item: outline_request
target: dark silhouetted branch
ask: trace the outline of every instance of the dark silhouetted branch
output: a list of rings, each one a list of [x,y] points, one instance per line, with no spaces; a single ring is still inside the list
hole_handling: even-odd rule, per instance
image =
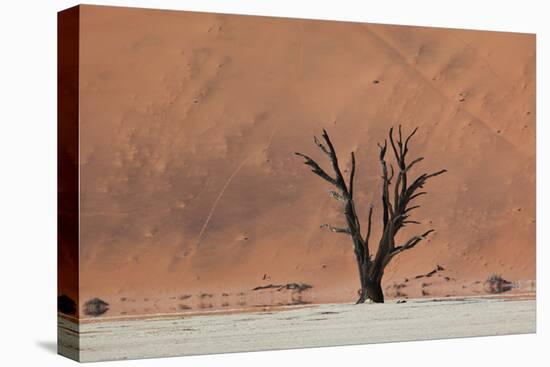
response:
[[[326,228],[331,231],[336,233],[340,233],[351,234],[349,228],[342,228],[334,227],[330,225],[326,224],[323,224],[319,227],[324,228]]]

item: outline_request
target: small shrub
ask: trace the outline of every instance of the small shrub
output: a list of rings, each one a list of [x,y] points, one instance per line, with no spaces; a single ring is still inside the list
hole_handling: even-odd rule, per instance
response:
[[[508,291],[512,289],[512,282],[503,279],[501,275],[497,274],[493,274],[488,277],[484,283],[484,288],[487,293],[497,294],[502,293]]]
[[[88,301],[84,304],[84,312],[86,315],[96,317],[101,315],[105,313],[109,310],[109,304],[106,302],[98,298],[95,298]]]

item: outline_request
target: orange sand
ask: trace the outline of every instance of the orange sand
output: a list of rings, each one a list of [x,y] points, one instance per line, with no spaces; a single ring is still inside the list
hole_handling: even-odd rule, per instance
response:
[[[445,296],[481,294],[484,288],[478,283],[494,272],[531,290],[535,276],[535,35],[256,17],[85,6],[81,9],[80,201],[81,215],[80,278],[81,302],[97,296],[112,304],[106,316],[147,314],[187,310],[232,308],[305,302],[353,302],[358,283],[351,240],[319,228],[321,223],[344,224],[339,205],[328,194],[328,185],[310,172],[293,153],[301,150],[327,166],[311,139],[326,127],[345,166],[351,151],[357,156],[356,195],[360,217],[365,222],[369,203],[375,204],[373,247],[380,235],[380,172],[376,143],[383,140],[389,127],[402,123],[405,129],[421,127],[411,146],[411,154],[427,157],[412,174],[446,168],[450,172],[429,182],[415,217],[424,224],[403,231],[402,240],[433,227],[437,232],[415,249],[399,255],[388,267],[383,284],[389,297]],[[258,285],[295,283],[310,283],[314,288],[300,293],[289,291],[250,291]],[[445,270],[428,279],[413,277],[430,272],[439,263]],[[404,283],[406,278],[410,280],[397,294],[394,285]]]

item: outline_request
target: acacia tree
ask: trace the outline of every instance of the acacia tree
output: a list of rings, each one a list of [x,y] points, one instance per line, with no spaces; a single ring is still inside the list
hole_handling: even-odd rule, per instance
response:
[[[377,251],[374,256],[370,253],[369,244],[372,226],[373,204],[369,207],[366,235],[362,235],[361,226],[354,201],[355,155],[351,152],[351,169],[348,182],[344,179],[335,149],[325,129],[322,135],[324,143],[314,136],[314,141],[323,153],[327,155],[331,163],[333,175],[329,175],[321,166],[308,156],[301,153],[294,153],[305,159],[305,164],[311,167],[312,172],[331,184],[335,188],[329,192],[333,198],[342,203],[347,226],[342,228],[326,224],[320,226],[334,232],[350,236],[353,243],[361,287],[357,303],[363,303],[367,299],[377,303],[384,303],[384,297],[381,283],[385,268],[394,257],[404,251],[414,247],[435,230],[430,229],[419,235],[414,236],[402,243],[397,244],[396,237],[399,231],[408,224],[421,224],[410,218],[411,212],[421,206],[411,204],[414,199],[426,194],[425,190],[421,191],[428,179],[443,174],[447,170],[441,170],[430,174],[424,173],[409,182],[408,177],[410,169],[425,158],[420,157],[407,162],[408,147],[410,140],[415,134],[418,128],[416,128],[403,140],[401,125],[399,126],[397,138],[395,138],[393,128],[390,128],[388,136],[397,168],[391,163],[386,163],[387,139],[382,144],[378,144],[380,151],[379,157],[382,173],[382,212],[383,228]],[[395,183],[391,184],[396,173]]]

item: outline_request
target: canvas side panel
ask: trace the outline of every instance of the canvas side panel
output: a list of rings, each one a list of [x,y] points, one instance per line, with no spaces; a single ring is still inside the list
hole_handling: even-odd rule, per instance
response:
[[[72,359],[78,360],[78,349],[79,285],[79,173],[79,61],[79,7],[74,7],[58,13],[58,156],[58,295],[58,352]],[[75,323],[71,328],[66,325]]]

